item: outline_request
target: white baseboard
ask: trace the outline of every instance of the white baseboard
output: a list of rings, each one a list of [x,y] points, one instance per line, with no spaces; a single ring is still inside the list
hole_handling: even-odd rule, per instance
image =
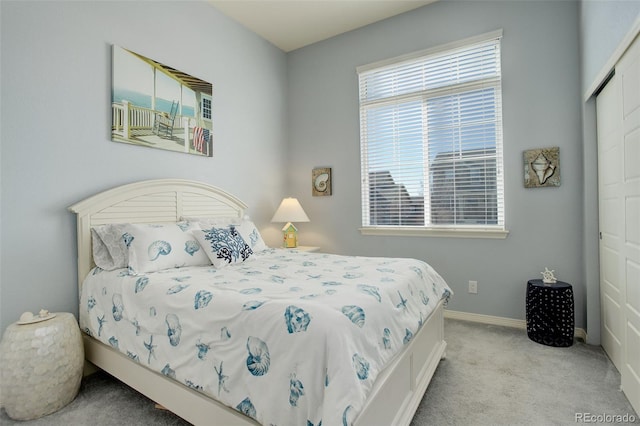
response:
[[[516,328],[526,330],[526,321],[523,320],[479,314],[457,311],[453,311],[445,309],[444,314],[445,318],[448,318],[480,323],[494,325]],[[574,333],[575,337],[586,342],[587,334],[585,330],[581,328],[575,328]]]

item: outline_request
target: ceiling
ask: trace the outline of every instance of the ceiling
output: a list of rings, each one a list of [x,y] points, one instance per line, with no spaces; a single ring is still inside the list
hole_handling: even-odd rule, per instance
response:
[[[286,52],[291,51],[334,36],[408,11],[436,1],[437,0],[207,0],[217,9]]]

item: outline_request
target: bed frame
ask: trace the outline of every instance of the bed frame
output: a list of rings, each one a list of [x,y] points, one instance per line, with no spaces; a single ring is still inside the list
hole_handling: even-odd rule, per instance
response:
[[[244,216],[247,206],[236,197],[208,184],[183,179],[158,179],[138,182],[117,187],[95,195],[68,208],[77,215],[78,276],[79,287],[94,265],[92,257],[91,227],[108,223],[160,223],[175,222],[184,216],[199,217]],[[409,425],[440,360],[445,355],[443,301],[437,308],[407,346],[378,377],[363,410],[355,420],[354,425]],[[255,421],[237,411],[158,373],[148,369],[108,346],[84,334],[85,359],[194,425],[256,425]]]

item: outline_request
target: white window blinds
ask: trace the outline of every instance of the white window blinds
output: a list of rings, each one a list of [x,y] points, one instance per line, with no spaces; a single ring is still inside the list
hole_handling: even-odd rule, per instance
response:
[[[470,40],[359,68],[362,194],[362,227],[491,228],[504,229],[504,207],[501,105],[500,31]]]

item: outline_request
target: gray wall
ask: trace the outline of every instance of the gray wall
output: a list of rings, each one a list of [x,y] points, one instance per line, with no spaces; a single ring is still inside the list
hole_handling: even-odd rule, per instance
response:
[[[321,246],[329,252],[363,255],[410,256],[428,261],[443,275],[456,293],[448,307],[452,310],[519,319],[525,318],[525,288],[527,279],[540,278],[545,266],[556,271],[557,278],[573,284],[576,304],[576,326],[585,327],[585,287],[581,259],[582,229],[581,132],[578,2],[529,2],[481,1],[465,2],[444,0],[428,6],[293,52],[288,55],[290,174],[287,179],[291,193],[299,198],[311,219],[310,223],[300,225],[303,243]],[[356,66],[488,32],[500,28],[504,30],[502,57],[506,221],[510,234],[506,240],[362,236],[357,229],[361,226],[358,104]],[[549,146],[560,146],[562,185],[558,188],[524,189],[523,184],[523,150]],[[311,197],[310,171],[317,166],[333,167],[333,197]],[[468,280],[478,280],[478,295],[467,293]]]
[[[595,80],[610,70],[605,69],[612,55],[622,40],[640,17],[640,1],[580,1],[581,57],[582,80],[581,84],[583,99],[588,98],[582,105],[583,147],[583,214],[583,264],[587,294],[586,298],[588,342],[592,344],[600,344],[600,300],[599,285],[598,193],[597,174],[588,172],[597,170],[597,149],[595,100],[588,91],[601,83]]]
[[[41,308],[77,313],[76,242],[75,219],[66,207],[95,193],[115,186],[140,180],[170,177],[196,179],[216,185],[238,196],[251,207],[250,214],[267,235],[279,238],[269,221],[283,194],[284,177],[282,173],[286,112],[286,57],[283,52],[229,19],[204,2],[54,2],[4,1],[0,2],[1,24],[1,231],[0,331],[16,319],[24,310],[37,311]],[[110,104],[111,44],[120,45],[212,83],[214,87],[214,158],[207,158],[110,142]]]
[[[583,95],[594,81],[634,23],[640,16],[640,1],[620,0],[601,0],[597,1],[589,0],[582,0],[580,6],[580,31],[582,43],[582,89]]]

